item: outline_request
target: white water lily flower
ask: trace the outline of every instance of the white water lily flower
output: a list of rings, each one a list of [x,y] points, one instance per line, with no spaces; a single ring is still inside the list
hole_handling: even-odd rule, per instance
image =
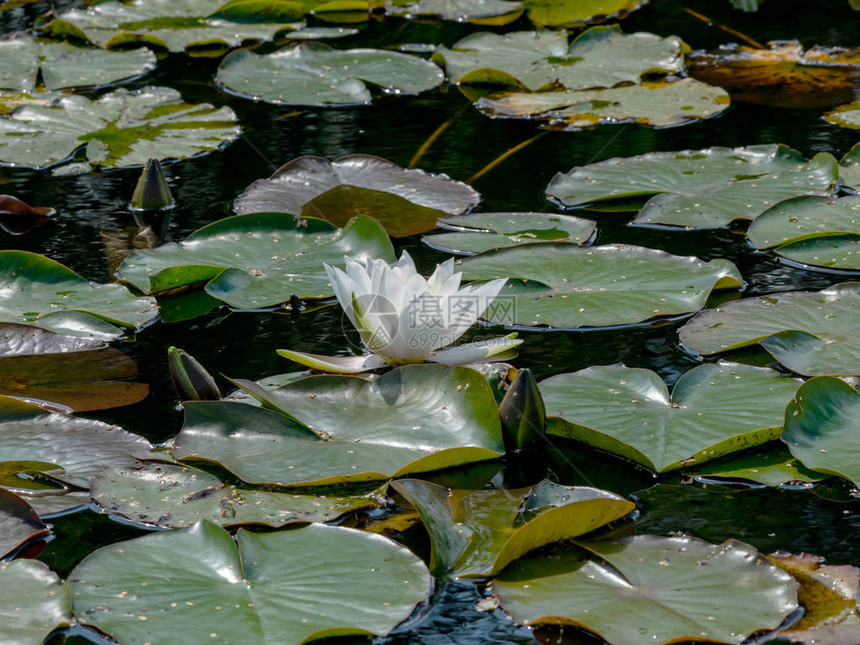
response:
[[[439,264],[429,280],[419,274],[409,254],[404,251],[395,266],[389,266],[384,260],[367,258],[362,263],[345,256],[346,271],[325,264],[326,271],[336,297],[371,354],[351,357],[329,357],[279,349],[279,354],[315,369],[343,373],[355,373],[388,365],[400,365],[425,361],[458,364],[498,359],[509,356],[510,351],[523,341],[516,339],[516,334],[440,349],[456,342],[476,321],[498,294],[506,282],[505,278],[460,288],[461,273],[454,273],[454,259]]]

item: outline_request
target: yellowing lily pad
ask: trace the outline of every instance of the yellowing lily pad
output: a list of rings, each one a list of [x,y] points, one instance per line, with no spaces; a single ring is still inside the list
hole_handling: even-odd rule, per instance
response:
[[[781,363],[795,372],[806,375],[860,375],[860,319],[856,313],[860,303],[860,283],[848,282],[817,292],[786,292],[729,302],[701,313],[686,323],[679,331],[680,341],[694,351],[706,355],[740,348],[759,343]]]
[[[706,461],[779,438],[785,407],[792,398],[800,382],[794,379],[783,377],[773,370],[726,363],[701,365],[686,373],[678,380],[671,394],[657,374],[648,370],[618,366],[594,366],[574,373],[555,376],[541,382],[540,387],[547,408],[548,432],[583,442],[591,446],[622,456],[657,472],[666,472]]]
[[[618,27],[593,27],[580,35],[568,46],[568,34],[564,31],[512,32],[507,34],[477,33],[460,40],[450,48],[439,46],[431,59],[444,64],[450,81],[458,84],[477,83],[511,86],[534,91],[545,89],[562,88],[569,90],[609,87],[626,82],[636,83],[647,73],[670,73],[683,71],[683,42],[675,36],[664,38],[645,32],[624,35]]]
[[[798,606],[794,580],[789,574],[769,563],[751,546],[732,540],[718,546],[693,537],[667,537],[640,535],[624,539],[582,543],[583,550],[554,550],[551,556],[536,554],[516,561],[494,580],[493,586],[502,606],[517,622],[530,625],[549,624],[574,625],[584,627],[616,645],[635,645],[705,640],[712,642],[740,644],[753,632],[775,628]]]
[[[733,263],[720,259],[705,263],[693,257],[682,257],[643,247],[612,245],[592,247],[548,243],[539,245],[528,244],[484,253],[463,260],[461,266],[464,278],[471,280],[488,280],[503,277],[509,278],[500,294],[484,314],[485,318],[497,324],[567,328],[582,328],[643,323],[656,317],[689,314],[702,308],[712,289],[736,288],[742,284],[742,279]]]
[[[233,111],[226,107],[216,109],[211,104],[186,104],[177,91],[167,87],[147,87],[134,91],[118,89],[94,101],[78,95],[62,96],[48,105],[22,105],[0,122],[0,163],[42,168],[69,160],[79,149],[84,148],[87,161],[94,166],[127,166],[142,165],[151,158],[180,159],[216,150],[238,137],[240,130]]]
[[[270,645],[307,642],[329,636],[357,636],[385,635],[430,594],[431,578],[420,558],[384,537],[350,529],[316,524],[294,530],[256,535],[240,528],[236,541],[224,530],[205,520],[189,528],[160,532],[102,548],[86,558],[69,574],[73,610],[83,623],[94,625],[121,643],[168,642],[178,637],[187,643],[218,642]]]
[[[616,158],[573,169],[568,173],[556,175],[547,188],[547,197],[569,208],[615,200],[649,198],[635,219],[634,224],[676,226],[688,228],[721,228],[737,220],[753,220],[770,207],[786,199],[802,195],[830,196],[839,177],[836,160],[828,153],[820,153],[808,162],[797,152],[782,145],[759,145],[742,148],[715,148],[674,152],[656,152],[629,158]]]
[[[855,101],[841,106],[825,114],[824,119],[828,122],[843,127],[853,129],[860,129],[860,101]]]
[[[470,255],[493,249],[533,243],[556,242],[583,243],[593,235],[596,225],[593,221],[567,215],[546,213],[476,213],[448,219],[441,219],[437,222],[441,227],[450,231],[422,237],[422,241],[432,248],[457,254]]]
[[[750,242],[759,249],[772,249],[780,256],[799,263],[833,269],[860,269],[860,196],[848,196],[835,199],[805,197],[789,200],[768,210],[753,223],[747,233]]]
[[[121,52],[109,52],[99,49],[78,47],[67,43],[40,41],[28,36],[0,40],[0,88],[33,92],[36,88],[39,74],[46,90],[50,91],[74,88],[95,88],[133,79],[155,69],[156,57],[149,49],[143,48]]]
[[[365,217],[352,219],[342,230],[316,219],[300,219],[286,213],[260,213],[226,218],[195,231],[183,242],[165,244],[155,249],[137,250],[127,257],[117,272],[118,277],[146,293],[159,293],[204,282],[209,295],[239,309],[258,309],[286,302],[294,295],[299,298],[323,298],[331,295],[331,289],[322,264],[342,266],[344,256],[393,259],[393,249],[386,233],[376,221]]]
[[[338,50],[322,43],[310,42],[299,42],[267,55],[259,55],[248,50],[237,51],[225,57],[218,69],[215,79],[218,85],[237,96],[279,104],[319,106],[323,105],[370,104],[372,97],[366,83],[377,86],[389,94],[415,94],[432,89],[442,83],[445,75],[435,64],[413,55],[385,50],[367,49]]]
[[[536,120],[554,129],[576,131],[607,124],[635,123],[651,127],[666,127],[682,125],[716,115],[726,109],[730,102],[728,94],[722,89],[687,78],[673,82],[652,82],[606,89],[590,90],[495,94],[476,100],[475,105],[482,113],[495,118],[527,118]]]
[[[612,19],[624,18],[631,12],[647,4],[649,0],[579,0],[572,2],[565,0],[524,0],[524,4],[527,10],[528,17],[535,26],[544,27],[579,26],[590,23],[602,22]]]
[[[479,202],[480,195],[468,185],[452,180],[446,174],[432,175],[418,169],[405,169],[387,160],[371,155],[351,154],[332,161],[312,156],[299,157],[279,168],[270,178],[255,181],[235,200],[234,209],[239,214],[280,212],[323,219],[337,226],[343,226],[354,216],[374,217],[393,237],[403,237],[435,229],[437,219],[462,214]]]
[[[185,424],[175,440],[174,456],[187,461],[198,459],[217,462],[247,482],[286,485],[323,485],[380,480],[498,458],[504,451],[498,412],[493,394],[485,378],[469,368],[437,365],[412,365],[392,370],[373,380],[350,376],[315,375],[269,391],[246,381],[235,381],[268,409],[232,402],[187,402]]]
[[[377,501],[370,496],[329,496],[290,494],[260,490],[242,489],[225,483],[207,472],[181,465],[150,463],[140,468],[115,468],[93,479],[90,493],[94,502],[106,512],[129,521],[159,527],[176,528],[189,527],[203,518],[223,527],[253,524],[281,527],[289,524],[332,521],[348,512],[377,505]]]

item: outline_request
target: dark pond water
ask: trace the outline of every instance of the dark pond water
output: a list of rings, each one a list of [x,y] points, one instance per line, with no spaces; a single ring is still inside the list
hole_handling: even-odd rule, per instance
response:
[[[174,164],[165,170],[178,205],[167,238],[176,241],[201,226],[230,214],[232,200],[248,185],[296,156],[314,154],[332,159],[348,153],[372,153],[406,166],[425,139],[443,122],[456,113],[455,121],[423,157],[419,167],[464,181],[510,147],[533,136],[536,128],[527,122],[488,119],[472,109],[456,88],[436,90],[418,97],[381,97],[371,108],[303,109],[257,105],[220,93],[210,82],[219,61],[172,56],[160,62],[157,72],[137,83],[175,86],[188,101],[231,105],[244,125],[244,137],[219,153]],[[681,484],[674,477],[661,481],[610,458],[558,442],[568,459],[555,469],[555,477],[564,484],[589,483],[634,496],[639,505],[638,531],[664,534],[685,533],[716,541],[737,537],[763,550],[809,551],[826,556],[831,563],[860,563],[860,504],[827,501],[808,491],[736,491]],[[655,151],[782,142],[809,156],[824,150],[840,158],[858,139],[855,132],[824,123],[821,110],[775,109],[735,103],[723,116],[683,128],[651,131],[637,126],[614,126],[581,133],[550,133],[474,182],[482,197],[480,211],[553,211],[543,192],[554,173],[603,159]],[[213,373],[255,379],[292,369],[274,350],[285,346],[318,353],[342,353],[345,344],[340,312],[333,307],[292,320],[280,313],[233,313],[222,309],[185,323],[155,323],[121,348],[136,361],[152,393],[140,404],[90,415],[159,441],[178,433],[182,420],[167,374],[165,348],[176,344],[195,356]],[[103,237],[128,238],[137,231],[126,205],[139,175],[137,170],[106,171],[97,176],[54,177],[49,173],[2,169],[2,190],[33,204],[55,206],[58,217],[23,237],[0,237],[3,247],[36,251],[62,262],[91,280],[110,280]],[[767,0],[756,15],[734,11],[727,0],[678,2],[657,0],[623,22],[624,30],[679,35],[695,49],[714,47],[733,38],[686,15],[682,3],[761,40],[797,38],[804,44],[860,46],[860,20],[844,0],[825,0],[812,4],[795,0]],[[586,332],[526,332],[516,366],[531,367],[539,378],[614,361],[655,370],[670,384],[699,361],[678,349],[675,323],[658,327]],[[827,287],[846,277],[790,267],[747,249],[741,236],[724,231],[698,233],[630,228],[618,215],[597,216],[599,243],[627,242],[706,259],[725,257],[737,263],[748,283],[746,294]],[[440,588],[423,615],[380,643],[468,644],[537,642],[529,631],[517,628],[500,612],[483,613],[473,610],[482,588],[460,583]],[[88,510],[52,519],[55,537],[40,557],[63,576],[93,548],[142,533]],[[360,34],[336,46],[388,46],[399,43],[450,44],[479,28],[467,25],[387,19],[367,25]],[[0,33],[27,28],[46,2],[0,14]],[[402,242],[425,269],[444,258],[412,238]],[[590,638],[564,635],[564,643],[585,642]],[[505,29],[529,28],[523,23]]]

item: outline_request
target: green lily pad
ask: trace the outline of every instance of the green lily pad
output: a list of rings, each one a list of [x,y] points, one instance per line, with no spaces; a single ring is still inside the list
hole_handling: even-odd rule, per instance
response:
[[[370,155],[351,154],[331,162],[320,157],[308,156],[296,158],[280,168],[269,178],[255,181],[234,201],[234,209],[238,214],[281,212],[322,219],[338,226],[343,226],[354,216],[369,216],[379,221],[391,236],[400,237],[426,232],[436,227],[437,219],[462,214],[479,202],[480,195],[468,185],[452,180],[446,175],[430,175],[419,169],[405,169],[387,160]]]
[[[566,215],[550,213],[479,213],[466,215],[452,219],[440,219],[437,224],[452,231],[423,237],[422,241],[432,248],[456,254],[471,255],[494,249],[531,243],[548,242],[566,242],[576,244],[585,242],[593,235],[596,225],[594,221]]]
[[[20,462],[16,467],[21,473],[44,472],[61,485],[66,484],[77,491],[51,487],[15,486],[6,486],[22,497],[42,515],[68,509],[88,503],[89,497],[86,492],[78,492],[89,487],[90,478],[100,474],[109,466],[132,466],[138,462],[130,455],[147,456],[152,448],[149,442],[118,427],[101,422],[58,413],[50,413],[37,406],[0,395],[0,436],[4,437],[0,445],[0,462]],[[3,479],[4,484],[10,481],[8,474]],[[48,464],[54,464],[54,469],[50,470]],[[37,462],[35,469],[30,462]]]
[[[773,249],[778,255],[790,260],[813,266],[819,266],[832,269],[860,269],[860,196],[848,196],[836,199],[809,197],[801,197],[787,201],[766,211],[751,226],[748,232],[749,241],[758,249]]]
[[[185,643],[213,642],[274,644],[301,643],[324,637],[385,634],[410,614],[418,602],[426,600],[432,581],[422,561],[408,550],[380,536],[345,528],[314,524],[301,529],[257,535],[240,529],[236,543],[226,531],[204,520],[191,528],[161,532],[104,547],[87,557],[69,576],[74,613],[83,622],[94,625],[122,643],[171,642],[180,634]]]
[[[181,465],[152,463],[139,468],[116,468],[94,478],[91,485],[91,498],[105,511],[130,521],[159,527],[176,528],[189,527],[203,518],[220,526],[229,527],[245,524],[259,524],[276,527],[297,523],[326,522],[334,520],[348,512],[377,505],[377,501],[370,496],[329,496],[303,495],[243,489],[228,485],[207,472]]]
[[[6,563],[0,562],[0,641],[16,645],[39,645],[57,627],[67,625],[71,619],[70,601],[68,588],[60,582],[60,578],[43,563],[33,560],[16,560]]]
[[[300,28],[304,12],[302,2],[289,3],[272,0],[235,8],[232,12],[223,10],[230,4],[220,0],[137,0],[127,3],[116,0],[110,0],[82,9],[74,9],[61,13],[46,26],[46,31],[55,36],[74,36],[108,49],[133,45],[143,45],[175,52],[215,51],[219,52],[248,43],[271,40],[286,32]],[[272,9],[280,21],[269,21]],[[277,10],[283,7],[292,9],[286,13]],[[221,10],[221,16],[214,15]]]
[[[51,530],[40,520],[38,515],[24,499],[7,490],[0,488],[0,561],[26,542],[40,536],[47,536]]]
[[[828,476],[806,468],[783,447],[776,449],[766,446],[761,449],[741,453],[729,459],[704,464],[691,470],[685,470],[684,474],[706,484],[718,484],[731,485],[741,482],[773,487],[788,485],[805,485],[817,483]]]
[[[22,91],[35,91],[37,84],[37,78],[40,74],[45,89],[50,91],[74,88],[94,88],[134,79],[154,69],[156,64],[155,54],[145,48],[121,52],[107,52],[103,50],[78,47],[66,43],[38,41],[29,36],[21,36],[16,38],[0,41],[0,88]]]
[[[554,129],[578,131],[604,124],[634,123],[651,127],[668,127],[682,125],[714,116],[727,108],[730,102],[728,94],[722,89],[688,78],[673,82],[652,82],[606,89],[525,93],[494,94],[477,100],[474,107],[492,118],[526,118],[539,121]]]
[[[622,18],[627,16],[631,12],[647,4],[649,0],[578,0],[572,3],[565,0],[524,0],[524,4],[527,10],[528,17],[535,26],[544,27],[579,26],[584,24]]]
[[[682,53],[685,46],[676,36],[664,38],[645,32],[624,35],[617,26],[607,27],[591,27],[580,35],[568,47],[568,34],[564,31],[512,32],[504,35],[484,32],[472,34],[454,44],[450,49],[444,46],[437,47],[431,60],[444,65],[450,82],[461,84],[479,83],[511,86],[535,91],[560,87],[569,90],[612,87],[620,83],[639,82],[644,74],[681,72],[684,66]]]
[[[860,101],[853,101],[855,102],[840,106],[829,112],[824,115],[824,119],[829,123],[843,127],[853,129],[860,129]]]
[[[634,224],[676,226],[688,228],[721,228],[737,220],[753,220],[770,207],[784,200],[801,195],[829,196],[838,179],[837,163],[830,154],[820,153],[808,162],[797,152],[782,145],[760,145],[734,149],[716,147],[697,151],[656,152],[629,158],[616,158],[573,169],[567,174],[557,174],[547,187],[547,197],[569,208],[610,200],[650,197],[635,219]]]
[[[540,387],[547,409],[548,433],[571,438],[631,460],[659,473],[710,460],[779,438],[785,407],[792,398],[799,384],[798,380],[781,376],[773,370],[737,364],[722,363],[701,365],[683,374],[670,393],[658,375],[650,370],[620,366],[594,366],[577,372],[555,376],[541,382]]]
[[[692,537],[667,537],[642,535],[630,538],[581,544],[591,552],[556,549],[552,557],[536,555],[515,561],[492,584],[503,608],[520,624],[575,624],[598,634],[615,645],[701,641],[739,644],[754,631],[776,628],[798,605],[794,579],[790,575],[771,564],[749,545],[732,540],[717,546]]]
[[[90,165],[118,167],[142,165],[151,158],[166,159],[182,159],[219,149],[239,136],[240,130],[233,112],[228,106],[217,109],[209,104],[190,104],[183,101],[179,92],[170,88],[149,86],[133,92],[120,88],[94,101],[79,95],[62,96],[48,105],[22,105],[0,122],[0,162],[35,168],[43,168],[69,160],[81,147]]]
[[[839,168],[840,178],[843,184],[846,188],[855,192],[860,192],[860,143],[853,146],[842,158],[839,162]]]
[[[471,280],[486,280],[502,277],[510,278],[483,317],[497,324],[575,328],[642,323],[656,317],[689,314],[703,307],[712,289],[736,288],[742,284],[742,278],[734,264],[721,259],[704,262],[696,258],[675,256],[661,251],[632,246],[609,245],[596,247],[580,247],[568,244],[519,245],[462,260],[461,268],[464,278]]]
[[[860,393],[843,381],[834,377],[822,376],[811,379],[798,389],[796,399],[786,408],[785,427],[782,437],[792,454],[808,468],[846,478],[856,487],[860,485],[860,443],[856,440],[860,432]]]
[[[440,85],[444,79],[443,71],[433,63],[413,55],[386,50],[370,49],[338,50],[318,42],[299,42],[267,55],[259,55],[248,50],[234,52],[225,57],[218,69],[215,80],[218,85],[232,94],[257,101],[262,100],[270,103],[315,106],[371,103],[372,97],[366,83],[377,86],[389,94],[418,94]]]
[[[520,489],[454,490],[419,480],[406,479],[393,482],[392,486],[416,507],[429,534],[433,548],[430,566],[433,575],[449,575],[453,577],[484,577],[494,575],[512,561],[530,551],[550,543],[583,535],[624,516],[634,510],[634,504],[612,493],[594,488],[561,486],[545,480],[533,487]]]
[[[74,411],[98,410],[133,404],[145,398],[149,391],[148,384],[126,379],[139,375],[136,363],[122,352],[92,339],[61,335],[38,327],[0,322],[0,394],[57,402],[70,407]]]
[[[133,296],[124,286],[113,284],[98,284],[88,281],[64,266],[44,256],[24,251],[0,251],[0,291],[5,295],[0,304],[0,321],[31,324],[47,329],[73,335],[118,336],[123,332],[115,325],[138,329],[155,319],[158,314],[158,306],[153,298]]]
[[[393,261],[394,253],[390,240],[380,225],[370,217],[353,218],[342,230],[320,220],[302,219],[283,213],[262,213],[228,217],[197,230],[180,243],[169,243],[154,249],[138,250],[129,255],[118,270],[117,277],[146,293],[159,293],[204,282],[206,293],[238,309],[259,309],[287,301],[294,295],[300,298],[323,298],[332,294],[323,265],[343,266],[343,255],[359,258],[366,256]]]
[[[679,331],[679,339],[690,349],[704,355],[740,348],[759,343],[778,361],[793,371],[807,376],[824,375],[860,375],[860,328],[855,310],[860,306],[860,283],[847,282],[816,292],[785,292],[730,302],[701,313],[686,323]]]
[[[388,15],[412,18],[416,17],[435,16],[445,20],[461,22],[470,22],[487,25],[503,25],[512,22],[522,15],[524,8],[522,2],[511,0],[385,0],[385,10]]]
[[[488,382],[477,372],[468,368],[437,365],[414,365],[397,368],[372,381],[357,377],[324,375],[308,377],[268,391],[248,381],[235,382],[275,412],[236,402],[187,402],[185,424],[175,441],[174,456],[180,459],[198,458],[219,463],[247,482],[286,485],[322,485],[379,480],[497,458],[504,452],[497,406]]]

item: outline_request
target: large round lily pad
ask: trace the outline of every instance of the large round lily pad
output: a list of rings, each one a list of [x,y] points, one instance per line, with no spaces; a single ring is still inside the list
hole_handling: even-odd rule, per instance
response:
[[[502,606],[517,622],[531,624],[571,624],[584,627],[616,645],[697,641],[741,644],[751,632],[775,628],[798,606],[794,580],[789,574],[769,563],[751,546],[732,540],[717,546],[692,537],[668,537],[642,535],[630,538],[581,544],[589,551],[556,549],[552,556],[534,555],[515,561],[492,583]]]
[[[37,537],[46,536],[50,533],[50,529],[41,521],[36,513],[26,501],[17,495],[0,487],[0,561],[26,542]]]
[[[583,243],[593,235],[596,225],[594,221],[567,215],[548,213],[476,213],[450,219],[440,219],[438,225],[451,231],[422,237],[422,241],[432,248],[458,254],[470,255],[493,249],[531,243],[554,242]]]
[[[0,251],[0,292],[5,296],[0,302],[0,321],[31,324],[47,329],[75,335],[118,336],[122,331],[113,325],[137,329],[154,320],[158,313],[158,306],[153,298],[133,296],[125,286],[113,284],[96,284],[86,280],[66,267],[44,256],[24,251]],[[106,327],[114,333],[106,332]]]
[[[38,327],[0,322],[0,394],[58,402],[78,411],[96,410],[129,405],[143,399],[149,391],[147,384],[127,379],[139,375],[136,363],[122,352],[93,339],[61,335]]]
[[[634,123],[651,127],[666,127],[682,125],[716,115],[728,107],[730,100],[725,90],[688,78],[673,82],[651,82],[605,89],[527,93],[517,92],[496,94],[478,99],[475,103],[477,109],[488,116],[496,118],[527,118],[541,122],[554,129],[576,131],[607,124]]]
[[[626,82],[638,83],[643,74],[657,72],[664,74],[683,71],[682,41],[674,36],[663,38],[647,32],[623,34],[617,26],[590,28],[568,45],[567,31],[512,32],[504,35],[482,32],[469,35],[448,48],[440,45],[435,51],[431,60],[444,64],[449,80],[454,83],[479,83],[512,86],[533,91],[556,88],[572,90],[614,86]]]
[[[303,4],[276,0],[261,0],[255,3],[226,3],[222,0],[136,0],[128,3],[117,0],[110,0],[85,8],[77,8],[61,13],[47,25],[48,32],[59,36],[70,35],[87,40],[101,47],[111,48],[132,45],[144,45],[176,52],[200,50],[204,52],[221,51],[247,43],[275,39],[279,34],[300,28],[304,12]],[[231,12],[218,11],[227,5],[233,5]]]
[[[163,532],[104,547],[89,556],[71,572],[68,580],[75,614],[82,621],[96,626],[121,643],[172,642],[180,635],[185,643],[252,643],[268,644],[301,643],[323,637],[385,634],[410,614],[416,605],[427,598],[432,580],[419,557],[383,537],[340,527],[312,525],[300,529],[258,535],[240,529],[236,543],[226,531],[206,521],[190,528]]]
[[[547,196],[569,208],[610,200],[651,197],[633,222],[639,224],[679,226],[689,228],[717,228],[726,226],[736,220],[752,220],[778,202],[804,194],[829,196],[838,179],[837,163],[830,154],[820,153],[807,163],[798,152],[781,145],[760,145],[743,148],[712,148],[694,151],[656,152],[629,158],[616,158],[573,169],[568,173],[556,175],[547,187]]]
[[[142,165],[152,158],[165,159],[183,159],[218,149],[238,137],[240,132],[234,112],[229,107],[215,108],[209,104],[190,104],[183,101],[179,92],[170,88],[152,86],[133,91],[118,89],[94,101],[79,95],[63,96],[50,104],[21,105],[0,122],[0,162],[36,168],[47,167],[70,159],[78,149],[83,148],[88,162],[94,166],[129,166]]]
[[[165,244],[155,249],[139,250],[128,256],[118,270],[118,277],[146,293],[157,293],[201,283],[209,295],[239,309],[256,309],[286,302],[294,295],[300,298],[318,298],[330,296],[331,290],[322,264],[342,266],[345,254],[357,259],[367,256],[393,262],[394,254],[389,237],[376,221],[363,217],[351,220],[342,230],[319,220],[303,219],[280,213],[262,213],[225,218],[196,231],[182,242]]]
[[[260,55],[247,50],[240,50],[225,57],[218,69],[215,80],[219,86],[240,97],[280,104],[307,105],[311,106],[353,104],[370,104],[372,97],[366,83],[377,86],[389,94],[417,94],[431,89],[442,83],[444,75],[441,69],[433,63],[413,55],[385,50],[371,49],[338,50],[317,42],[299,42],[267,55]]]
[[[143,48],[122,52],[109,52],[99,49],[77,47],[66,43],[38,41],[28,35],[0,41],[0,88],[33,92],[36,88],[37,78],[40,74],[45,89],[51,91],[70,88],[99,87],[141,76],[155,68],[157,58],[149,49]]]
[[[799,380],[783,377],[773,370],[737,364],[703,364],[684,374],[670,393],[657,374],[649,370],[619,366],[594,366],[574,373],[558,375],[541,382],[540,387],[547,409],[549,433],[571,438],[629,459],[658,472],[664,472],[706,461],[779,438],[785,407],[792,398],[799,384]]]
[[[0,472],[4,473],[2,485],[21,496],[42,515],[86,504],[90,498],[86,492],[76,492],[88,488],[91,477],[101,474],[107,466],[132,466],[138,462],[131,455],[146,457],[152,448],[149,442],[118,427],[101,422],[58,413],[50,413],[37,406],[0,395]],[[41,472],[60,484],[53,486],[23,479],[15,483],[14,472],[28,473]],[[71,492],[61,487],[64,483],[71,486]]]
[[[392,236],[401,237],[424,232],[435,228],[437,219],[464,213],[479,201],[480,195],[468,185],[452,180],[446,175],[430,175],[419,169],[405,169],[387,160],[371,155],[351,154],[332,161],[312,156],[299,157],[282,166],[269,178],[255,181],[235,200],[234,209],[239,214],[278,212],[291,213],[298,216],[319,218],[342,227],[354,216],[369,216],[380,222]]]
[[[530,551],[553,542],[577,537],[623,517],[635,508],[634,504],[612,493],[595,488],[562,486],[545,480],[533,487],[521,489],[453,490],[424,481],[407,479],[393,482],[392,486],[414,505],[430,535],[432,545],[431,570],[434,574],[455,577],[481,577],[494,575],[512,561]]]
[[[472,280],[486,280],[508,276],[508,281],[484,317],[497,324],[573,328],[642,323],[656,317],[689,314],[703,307],[712,289],[737,288],[743,280],[733,263],[721,259],[704,262],[694,257],[680,257],[656,250],[632,246],[611,245],[596,247],[580,247],[568,244],[523,245],[485,253],[463,260],[461,266],[464,278]]]
[[[31,560],[16,560],[0,564],[0,642],[16,645],[39,645],[55,628],[67,625],[72,618],[71,614],[68,588],[60,582],[60,578],[42,562]]]
[[[860,486],[860,399],[860,393],[843,381],[833,377],[822,376],[814,378],[803,384],[797,392],[796,399],[787,408],[785,418],[785,429],[781,438],[788,446],[793,455],[809,468],[846,478],[856,486]]]
[[[693,351],[706,355],[744,347],[759,343],[781,363],[795,372],[806,375],[860,375],[860,318],[856,315],[860,303],[860,283],[849,282],[836,285],[818,292],[787,292],[730,302],[701,313],[685,324],[679,331],[679,339]]]
[[[497,406],[488,382],[477,372],[467,368],[436,365],[413,365],[395,369],[374,380],[348,376],[315,375],[269,391],[246,381],[235,381],[276,413],[238,402],[187,402],[185,424],[175,441],[174,455],[181,459],[195,458],[218,462],[247,482],[289,485],[371,481],[446,468],[499,457],[504,452]]]
[[[291,494],[238,488],[224,483],[215,476],[204,471],[181,465],[151,463],[139,468],[114,468],[92,480],[91,497],[106,512],[134,522],[160,527],[175,528],[187,527],[203,519],[227,527],[249,524],[258,524],[280,527],[288,524],[331,521],[350,511],[373,506],[377,503],[371,496],[326,496]]]
[[[860,196],[849,196],[836,199],[801,197],[787,201],[766,211],[751,226],[748,232],[749,241],[759,249],[773,249],[778,255],[800,263],[832,269],[860,269]]]

